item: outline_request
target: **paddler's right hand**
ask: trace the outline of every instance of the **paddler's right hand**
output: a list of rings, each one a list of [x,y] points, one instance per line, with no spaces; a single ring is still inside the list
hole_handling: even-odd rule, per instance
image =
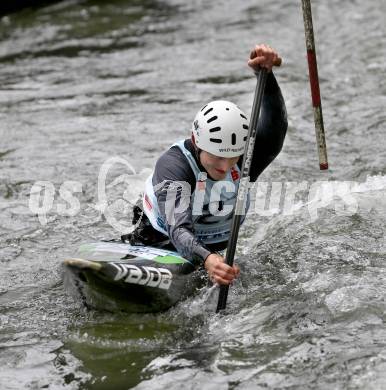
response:
[[[210,254],[206,259],[204,265],[207,272],[212,282],[219,284],[228,285],[232,283],[238,276],[240,272],[240,268],[235,265],[231,267],[225,263],[225,259],[221,256],[217,254]]]

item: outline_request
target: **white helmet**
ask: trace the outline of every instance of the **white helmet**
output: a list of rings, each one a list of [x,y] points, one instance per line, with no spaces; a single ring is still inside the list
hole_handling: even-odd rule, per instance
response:
[[[219,100],[210,102],[199,111],[196,116],[192,126],[193,141],[197,147],[216,156],[230,158],[239,156],[244,153],[248,130],[248,120],[246,116],[235,104],[228,101]]]

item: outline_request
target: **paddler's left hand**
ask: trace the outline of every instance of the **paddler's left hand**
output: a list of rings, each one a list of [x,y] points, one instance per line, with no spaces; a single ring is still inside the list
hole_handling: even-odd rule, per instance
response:
[[[260,67],[266,68],[269,73],[272,69],[272,67],[281,63],[281,59],[279,58],[278,54],[274,49],[267,45],[261,44],[262,45],[257,45],[251,50],[249,61],[248,59],[248,64],[252,69],[256,70]]]
[[[234,265],[231,267],[225,263],[225,259],[221,256],[217,254],[213,253],[206,258],[204,266],[212,282],[218,284],[229,285],[239,276],[240,270],[238,266]]]

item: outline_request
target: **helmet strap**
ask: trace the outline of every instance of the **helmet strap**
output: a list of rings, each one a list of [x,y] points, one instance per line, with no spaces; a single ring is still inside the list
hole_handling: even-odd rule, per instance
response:
[[[191,136],[191,141],[193,145],[194,151],[195,152],[194,155],[198,166],[201,172],[206,172],[205,168],[202,165],[200,159],[200,155],[202,151],[202,149],[198,148],[195,142],[195,138],[193,133]]]

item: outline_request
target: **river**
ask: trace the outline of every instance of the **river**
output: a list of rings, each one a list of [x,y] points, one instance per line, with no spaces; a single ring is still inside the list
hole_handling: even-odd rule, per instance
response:
[[[0,18],[0,389],[166,389],[382,389],[386,387],[386,225],[386,156],[384,139],[386,123],[386,31],[384,23],[386,1],[330,0],[313,2],[313,15],[330,170],[319,172],[317,157],[300,0],[223,1],[144,0],[84,1],[67,0],[41,8],[29,9]],[[241,268],[241,278],[231,287],[227,313],[215,316],[217,289],[206,287],[165,313],[140,315],[88,310],[64,289],[61,261],[72,254],[81,243],[119,236],[110,219],[101,215],[97,187],[99,173],[103,164],[115,155],[130,164],[131,198],[140,190],[157,157],[176,140],[187,136],[196,111],[210,100],[224,98],[235,102],[249,114],[256,80],[246,65],[249,49],[262,42],[272,45],[283,58],[283,66],[275,71],[287,105],[289,128],[282,153],[260,177],[255,207],[241,231],[236,260]],[[39,205],[31,203],[31,191],[38,181],[52,197],[43,199],[47,206],[44,213],[38,213]],[[109,203],[122,198],[123,182],[108,187]],[[78,200],[72,213],[63,199],[66,188],[72,190]],[[119,162],[109,173],[109,184],[128,169]],[[298,187],[297,203],[286,204],[285,195]],[[334,194],[324,204],[309,194],[318,194]],[[124,218],[113,216],[115,223],[124,223]]]

